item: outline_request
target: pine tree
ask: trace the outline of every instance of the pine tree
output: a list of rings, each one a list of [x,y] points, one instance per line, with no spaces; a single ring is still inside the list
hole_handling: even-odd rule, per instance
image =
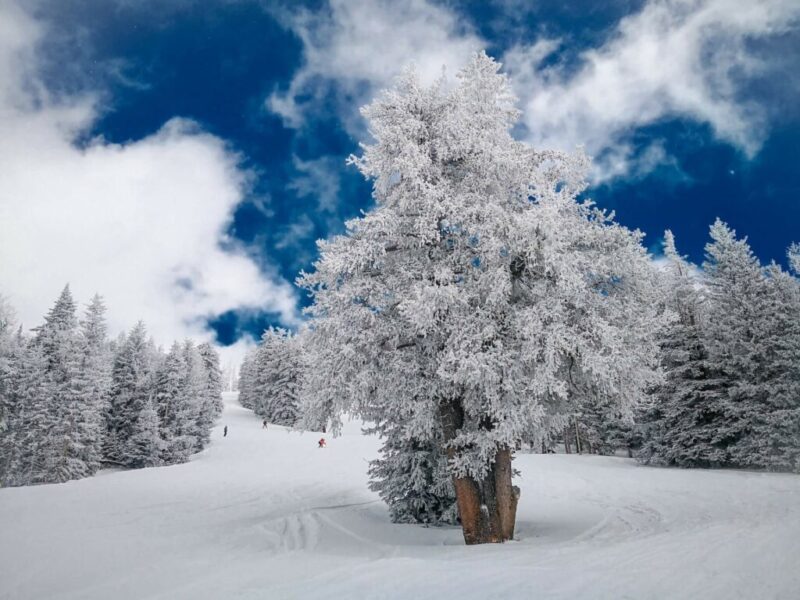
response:
[[[41,348],[47,364],[43,375],[46,387],[45,414],[35,422],[38,435],[42,438],[38,445],[40,452],[38,473],[36,482],[65,481],[94,474],[100,464],[97,450],[99,435],[97,408],[89,391],[90,385],[84,372],[82,340],[78,327],[75,302],[67,285],[53,307],[45,317],[45,323],[36,329],[35,344]]]
[[[800,275],[800,243],[796,243],[791,244],[787,251],[787,256],[791,269],[796,275]]]
[[[86,441],[84,445],[84,460],[91,468],[92,473],[96,471],[102,459],[103,444],[105,437],[105,427],[104,416],[108,409],[111,380],[111,359],[105,317],[106,308],[102,298],[96,294],[86,309],[84,318],[81,322],[81,364],[78,385],[85,399],[87,407],[81,423],[82,435]]]
[[[707,347],[706,330],[708,308],[706,299],[707,291],[695,273],[695,269],[677,251],[672,233],[668,230],[665,234],[664,256],[667,262],[663,286],[668,307],[676,318],[665,327],[661,337],[662,363],[665,373],[665,381],[652,389],[650,402],[642,412],[637,429],[642,443],[636,455],[644,463],[691,467],[716,467],[725,465],[728,460],[730,418],[727,409],[727,388],[730,384],[722,370],[714,364]]]
[[[732,460],[739,465],[778,471],[800,471],[800,287],[797,280],[774,263],[765,270],[765,289],[764,306],[760,315],[757,338],[758,354],[753,357],[756,367],[752,373],[752,380],[738,383],[737,387],[746,386],[745,391],[737,397],[749,397],[756,403],[748,413],[747,434],[742,437],[732,449]]]
[[[507,540],[513,536],[518,490],[512,484],[512,452],[530,433],[558,430],[576,409],[568,378],[578,372],[626,414],[658,376],[653,369],[658,349],[650,332],[658,325],[655,274],[640,243],[641,235],[621,227],[589,202],[578,201],[588,163],[584,156],[534,150],[509,135],[518,117],[509,85],[495,61],[479,53],[459,75],[459,84],[449,88],[443,80],[426,89],[411,72],[364,110],[375,143],[363,146],[363,155],[350,161],[374,182],[375,210],[347,223],[347,234],[320,244],[321,257],[312,274],[304,274],[298,282],[313,294],[311,333],[307,344],[313,367],[305,372],[303,395],[309,423],[331,414],[335,428],[342,412],[356,413],[371,422],[387,422],[402,429],[401,438],[429,445],[441,435],[441,452],[446,453],[467,544]]]
[[[771,392],[769,383],[762,380],[761,373],[770,368],[767,346],[771,318],[768,285],[759,261],[753,254],[746,239],[737,239],[736,233],[718,219],[710,228],[711,242],[706,245],[706,260],[704,266],[714,318],[709,319],[707,338],[712,367],[724,379],[725,399],[722,415],[715,419],[715,427],[721,443],[727,447],[727,462],[732,466],[753,465],[755,447],[758,443],[753,427],[759,416],[768,406],[768,397]]]
[[[131,331],[115,355],[112,371],[112,381],[108,413],[106,419],[108,435],[106,447],[106,460],[126,466],[132,466],[133,459],[130,455],[130,441],[135,431],[138,420],[150,399],[152,380],[152,365],[153,361],[152,348],[146,338],[146,328],[140,321]]]
[[[447,467],[447,457],[441,450],[441,440],[424,442],[402,438],[402,428],[381,423],[367,433],[377,433],[384,439],[380,457],[370,462],[369,470],[370,480],[369,488],[377,493],[389,507],[391,520],[398,523],[417,523],[429,525],[457,524],[457,512],[455,492]]]
[[[16,375],[17,377],[15,355],[18,351],[16,344],[14,311],[6,299],[0,295],[0,441],[2,438],[3,432],[7,430],[14,411],[15,402],[12,391]],[[2,459],[0,455],[0,469],[2,466]]]
[[[219,364],[219,356],[209,343],[204,343],[199,345],[197,349],[201,360],[202,371],[201,404],[197,425],[200,435],[201,447],[205,447],[210,442],[210,432],[213,425],[221,414],[223,409],[222,398],[222,375]]]
[[[263,334],[261,342],[256,352],[255,363],[257,372],[255,376],[255,393],[257,398],[254,411],[269,422],[281,425],[293,426],[298,418],[299,388],[302,375],[302,351],[299,338],[282,329],[271,328]]]
[[[184,453],[182,449],[183,443],[177,440],[181,436],[183,425],[181,421],[183,413],[181,406],[184,380],[186,368],[184,363],[183,348],[176,340],[170,349],[158,371],[155,380],[155,394],[161,442],[161,459],[166,465],[181,461]]]
[[[256,349],[249,349],[244,357],[239,372],[239,380],[238,384],[239,392],[239,402],[243,407],[254,410],[257,402],[256,393],[257,384],[256,379],[257,372],[255,363],[256,357]]]
[[[182,349],[185,369],[182,383],[180,409],[180,433],[189,451],[182,460],[188,460],[188,456],[192,453],[200,450],[203,446],[203,439],[205,435],[201,427],[205,391],[204,384],[205,379],[201,356],[191,339],[185,339]]]
[[[52,481],[52,477],[46,470],[48,436],[44,435],[50,424],[50,406],[51,390],[46,376],[47,359],[41,346],[20,340],[21,351],[15,371],[17,375],[13,391],[16,405],[13,417],[6,432],[4,453],[7,465],[2,483],[7,486],[27,485]]]
[[[127,461],[130,467],[138,468],[158,466],[162,464],[162,452],[163,442],[159,430],[159,418],[151,400],[148,398],[133,428],[132,434],[128,444]]]

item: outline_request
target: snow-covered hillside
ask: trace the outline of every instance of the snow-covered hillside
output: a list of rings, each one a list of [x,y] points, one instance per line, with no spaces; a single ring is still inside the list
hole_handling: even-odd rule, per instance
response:
[[[317,449],[318,434],[289,432],[275,425],[264,432],[260,420],[229,397],[209,448],[187,464],[125,472],[114,472],[64,484],[0,490],[0,599],[360,598],[638,598],[798,598],[800,581],[800,477],[790,475],[653,469],[619,458],[553,455],[521,455],[514,464],[522,472],[517,541],[501,545],[464,547],[460,530],[389,524],[386,507],[366,487],[367,461],[377,454],[378,440],[359,435],[355,426],[324,449]],[[223,438],[222,425],[228,424],[228,436]]]

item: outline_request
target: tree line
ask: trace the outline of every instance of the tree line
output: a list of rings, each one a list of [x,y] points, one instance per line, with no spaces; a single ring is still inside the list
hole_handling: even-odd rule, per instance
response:
[[[512,538],[519,490],[513,483],[512,455],[523,447],[547,452],[560,443],[579,452],[612,453],[624,448],[645,463],[693,467],[741,467],[800,472],[800,291],[797,278],[774,263],[763,267],[742,238],[720,220],[711,225],[705,263],[697,269],[676,251],[673,235],[666,231],[663,260],[653,261],[641,243],[643,233],[625,228],[583,196],[589,160],[583,154],[536,150],[510,136],[519,115],[507,80],[496,62],[481,52],[460,73],[454,86],[443,78],[426,88],[411,70],[363,110],[373,140],[349,160],[373,183],[374,208],[347,223],[345,234],[319,243],[320,259],[297,282],[312,296],[307,325],[295,336],[271,331],[243,366],[239,385],[244,403],[268,418],[290,405],[302,428],[340,430],[342,414],[359,415],[385,440],[379,458],[370,465],[371,482],[398,521],[433,523],[460,521],[467,543],[497,542]],[[797,246],[788,255],[796,270],[800,264]]]
[[[221,377],[218,353],[207,343],[196,345],[190,340],[175,342],[167,353],[157,346],[141,322],[114,340],[109,340],[103,299],[96,294],[80,317],[68,285],[44,318],[44,323],[28,334],[14,322],[13,311],[7,302],[0,302],[0,485],[13,486],[66,481],[92,475],[104,466],[141,467],[175,464],[208,445],[211,427],[221,412]]]

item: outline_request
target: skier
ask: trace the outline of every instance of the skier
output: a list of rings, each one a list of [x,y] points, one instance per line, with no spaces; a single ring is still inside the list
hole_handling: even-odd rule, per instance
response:
[[[262,423],[262,429],[267,429],[267,422],[265,418]]]
[[[326,442],[324,437],[320,439],[318,443],[318,448],[322,448],[326,447]]]
[[[228,427],[226,424],[224,427],[223,437],[227,437]]]

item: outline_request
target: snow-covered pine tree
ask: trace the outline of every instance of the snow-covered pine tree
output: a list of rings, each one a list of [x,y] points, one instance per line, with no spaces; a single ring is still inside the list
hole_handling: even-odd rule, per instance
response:
[[[160,435],[159,426],[159,419],[151,398],[149,396],[133,428],[132,434],[128,442],[127,462],[129,466],[136,468],[152,467],[161,465],[163,442]]]
[[[43,376],[46,381],[48,411],[39,423],[38,435],[42,438],[39,457],[41,468],[36,476],[36,482],[60,482],[92,475],[99,466],[98,442],[100,432],[97,412],[98,408],[91,393],[91,385],[83,369],[84,350],[78,324],[75,302],[67,284],[52,308],[45,317],[45,323],[36,329],[36,335],[33,342],[41,348],[47,363]]]
[[[570,435],[575,437],[576,448],[580,453],[612,455],[619,449],[628,449],[633,423],[631,416],[627,415],[617,408],[617,404],[613,398],[604,397],[590,387],[580,394],[578,402],[578,409],[568,429]]]
[[[184,365],[184,372],[179,407],[180,436],[186,449],[180,461],[185,461],[193,453],[202,449],[204,434],[201,427],[205,388],[205,377],[203,369],[202,359],[192,339],[185,339],[182,349]]]
[[[762,376],[771,368],[769,341],[775,316],[772,312],[767,279],[758,260],[753,254],[746,239],[737,239],[735,232],[718,218],[710,228],[711,242],[706,245],[706,259],[704,266],[714,318],[709,319],[707,336],[712,368],[726,380],[725,418],[715,423],[718,434],[727,449],[727,461],[732,466],[754,466],[759,463],[757,446],[761,443],[753,427],[764,412],[770,410],[771,380]]]
[[[223,411],[222,396],[222,375],[219,363],[219,355],[209,343],[201,343],[197,349],[200,357],[203,374],[202,383],[201,407],[199,415],[198,426],[200,434],[201,447],[205,447],[209,442],[211,428]]]
[[[753,357],[756,364],[752,380],[743,382],[747,390],[741,397],[750,396],[757,402],[748,421],[747,434],[738,441],[731,451],[733,461],[739,465],[777,471],[800,471],[800,286],[795,278],[773,263],[765,269],[765,289],[764,306],[757,329],[758,354]]]
[[[176,341],[169,350],[155,377],[155,400],[161,444],[160,443],[162,463],[169,464],[180,462],[183,457],[182,442],[176,441],[180,436],[183,425],[180,420],[183,414],[181,407],[183,400],[183,388],[186,370],[182,345]]]
[[[84,461],[91,466],[92,474],[100,465],[105,437],[105,426],[104,415],[107,413],[111,386],[111,364],[112,360],[107,333],[107,326],[105,318],[106,307],[101,296],[95,294],[85,311],[84,317],[80,323],[81,341],[80,339],[81,363],[79,374],[79,383],[87,405],[86,415],[81,424],[83,437],[86,441],[84,447]]]
[[[800,243],[794,242],[796,243],[791,244],[787,251],[787,256],[791,269],[796,275],[800,275]]]
[[[415,523],[435,525],[457,523],[457,510],[455,493],[447,464],[447,458],[442,449],[441,439],[424,442],[403,438],[403,429],[396,424],[380,424],[366,431],[379,434],[383,439],[380,457],[370,462],[369,470],[370,480],[369,486],[389,506],[391,521],[401,523]]]
[[[20,479],[19,446],[22,437],[21,424],[24,414],[26,391],[23,386],[27,382],[26,371],[26,353],[27,341],[22,334],[21,326],[15,330],[16,324],[14,310],[4,297],[0,296],[0,486],[15,485],[15,480]]]
[[[284,329],[270,328],[263,335],[256,352],[256,395],[255,412],[271,423],[293,427],[298,418],[299,391],[303,369],[302,358],[302,348],[298,337]]]
[[[374,182],[375,210],[347,223],[347,234],[320,244],[321,257],[314,273],[302,275],[298,282],[312,293],[310,349],[313,366],[305,376],[308,422],[319,421],[333,406],[334,427],[340,427],[337,416],[348,410],[372,422],[387,422],[402,428],[402,438],[428,444],[440,439],[448,459],[466,543],[505,541],[513,536],[518,490],[512,486],[511,452],[534,432],[563,427],[566,415],[574,413],[568,377],[578,371],[626,413],[657,376],[653,369],[657,354],[656,341],[640,334],[658,328],[654,271],[640,243],[641,234],[624,229],[590,203],[578,201],[588,162],[584,156],[534,150],[509,135],[519,115],[510,88],[497,63],[481,52],[460,72],[458,85],[447,87],[445,80],[425,89],[411,71],[363,111],[375,139],[353,163]]]
[[[245,355],[239,370],[239,379],[238,383],[239,395],[238,401],[243,407],[254,410],[257,402],[256,389],[256,376],[257,372],[255,363],[256,359],[256,349],[249,349]]]
[[[726,405],[728,380],[710,357],[707,346],[705,329],[710,308],[706,299],[708,293],[696,269],[677,251],[673,234],[666,230],[664,238],[664,254],[666,265],[663,274],[663,288],[667,306],[675,316],[675,320],[665,326],[661,335],[662,364],[666,380],[651,390],[649,402],[644,406],[638,420],[637,431],[641,444],[636,457],[644,463],[689,467],[709,467],[722,466],[727,463],[730,438],[724,433],[730,426]]]
[[[150,400],[152,389],[152,371],[153,359],[152,348],[146,337],[146,327],[140,320],[127,336],[115,355],[112,370],[112,381],[107,418],[106,420],[108,435],[105,454],[108,461],[127,466],[133,466],[133,459],[130,455],[130,441],[136,430],[138,419]]]
[[[44,376],[47,366],[47,359],[41,347],[24,339],[20,332],[18,339],[20,351],[16,356],[14,371],[16,375],[11,392],[15,403],[14,410],[3,439],[3,454],[5,465],[0,483],[5,486],[18,486],[51,481],[46,470],[47,446],[49,438],[41,433],[47,430],[50,421],[49,413],[51,409],[49,402],[52,393],[48,379]]]
[[[7,430],[14,409],[15,401],[12,393],[17,367],[14,357],[18,352],[15,333],[15,313],[7,299],[0,294],[0,440],[2,440],[3,432]],[[2,455],[0,455],[0,469],[2,469]]]

